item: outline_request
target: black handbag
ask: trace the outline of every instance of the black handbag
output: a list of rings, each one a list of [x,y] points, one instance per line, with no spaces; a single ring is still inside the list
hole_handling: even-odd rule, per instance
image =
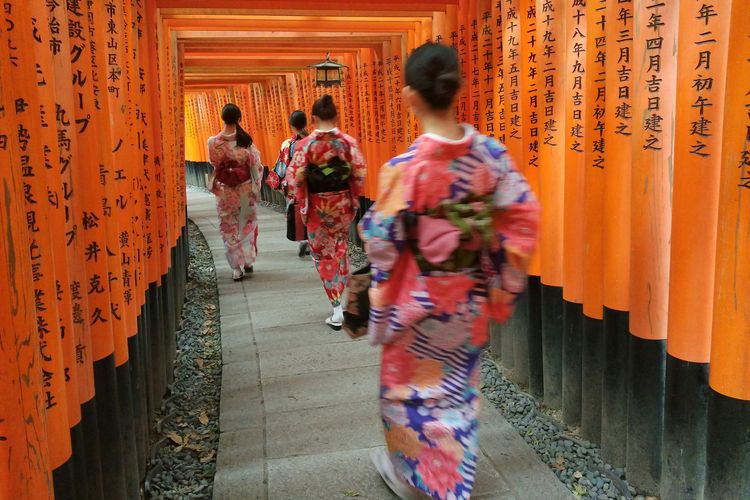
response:
[[[368,262],[366,265],[358,269],[350,274],[348,286],[348,302],[344,314],[343,328],[352,339],[367,335],[370,312],[369,291],[371,280],[371,266]]]
[[[303,222],[296,202],[291,202],[287,208],[286,219],[287,217],[287,239],[291,241],[304,241],[308,239],[306,227]]]

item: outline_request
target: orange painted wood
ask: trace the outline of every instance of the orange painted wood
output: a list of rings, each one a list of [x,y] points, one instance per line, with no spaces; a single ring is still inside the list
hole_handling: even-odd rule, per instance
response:
[[[750,233],[750,139],[750,117],[747,111],[750,107],[750,39],[748,31],[750,24],[750,9],[738,2],[732,2],[732,10],[728,30],[720,34],[726,36],[729,49],[725,82],[724,124],[722,137],[720,172],[716,260],[712,328],[710,384],[713,389],[725,396],[750,401],[750,340],[747,335],[750,330]],[[722,15],[728,15],[727,9]]]
[[[565,104],[566,108],[565,137],[565,183],[563,269],[563,296],[566,301],[582,304],[585,267],[583,222],[585,215],[585,190],[584,186],[586,169],[585,142],[587,132],[584,116],[590,104],[586,91],[586,73],[589,69],[586,50],[587,40],[587,14],[585,6],[576,0],[565,0],[565,35],[566,66],[568,72],[565,77]]]
[[[677,69],[677,81],[692,83],[678,86],[676,96],[675,141],[673,183],[669,296],[669,310],[667,351],[676,358],[697,363],[707,363],[710,358],[711,333],[714,311],[713,306],[719,188],[722,159],[722,141],[725,86],[714,84],[726,74],[730,22],[734,1],[719,2],[707,0],[699,5],[681,4],[679,23],[681,34],[678,44]],[[716,16],[701,16],[709,8]]]
[[[606,59],[609,54],[605,27],[606,23],[606,0],[588,0],[586,7],[586,17],[587,23],[585,97],[587,104],[584,117],[585,129],[585,166],[584,181],[585,189],[583,231],[583,305],[583,312],[588,318],[603,319],[603,233],[606,222],[603,214],[604,202],[605,174],[607,167],[607,159],[605,138],[606,80]]]
[[[633,114],[634,75],[632,71],[634,59],[633,39],[635,34],[635,26],[633,21],[635,1],[631,0],[620,2],[608,1],[606,15],[609,20],[606,25],[608,52],[606,63],[606,109],[604,139],[607,160],[604,175],[604,217],[606,221],[603,228],[603,305],[614,310],[629,311],[630,275],[631,186],[632,140],[634,127],[638,126]]]
[[[632,183],[631,214],[630,333],[638,337],[653,340],[666,339],[667,329],[672,186],[671,182],[673,167],[673,140],[676,80],[676,60],[673,54],[677,51],[678,5],[671,3],[652,8],[648,7],[659,2],[649,1],[636,2],[635,15],[636,32],[634,42],[633,73],[634,77]],[[657,85],[647,83],[656,78]]]
[[[567,67],[564,24],[565,0],[537,0],[537,37],[539,48],[537,52],[539,79],[539,91],[540,140],[539,151],[541,222],[540,240],[541,280],[545,285],[563,287],[563,262],[565,155],[566,117],[565,82]]]

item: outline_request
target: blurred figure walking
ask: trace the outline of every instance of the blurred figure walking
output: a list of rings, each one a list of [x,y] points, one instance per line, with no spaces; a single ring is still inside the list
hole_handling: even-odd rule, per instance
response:
[[[479,458],[478,429],[480,354],[488,339],[488,320],[506,321],[526,283],[525,269],[535,246],[539,207],[524,177],[517,171],[503,145],[476,132],[473,127],[456,123],[455,100],[462,83],[456,51],[443,45],[428,43],[415,50],[406,63],[404,97],[420,123],[423,133],[404,155],[394,158],[380,170],[378,199],[360,225],[372,268],[369,342],[382,345],[381,381],[381,411],[388,451],[377,450],[372,457],[385,482],[402,498],[468,499],[472,492]]]

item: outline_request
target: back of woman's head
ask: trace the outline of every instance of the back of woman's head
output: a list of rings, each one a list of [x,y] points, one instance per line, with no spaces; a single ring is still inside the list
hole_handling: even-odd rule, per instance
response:
[[[290,126],[299,131],[301,131],[305,129],[307,125],[307,116],[303,111],[297,110],[290,115],[289,122]]]
[[[239,125],[242,115],[240,108],[236,105],[232,103],[228,103],[222,108],[221,117],[225,124],[236,126],[236,141],[238,147],[249,148],[253,142],[252,137]]]
[[[414,50],[407,60],[405,67],[405,81],[406,85],[417,91],[429,107],[436,110],[446,110],[451,106],[461,86],[461,77],[458,56],[455,50],[444,45],[429,42]]]
[[[327,121],[332,120],[337,117],[337,109],[331,96],[327,94],[325,94],[314,103],[312,112],[318,119]]]

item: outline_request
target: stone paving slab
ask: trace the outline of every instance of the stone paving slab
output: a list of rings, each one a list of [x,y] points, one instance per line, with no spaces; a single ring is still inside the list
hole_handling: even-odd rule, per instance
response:
[[[264,393],[266,412],[297,410],[365,401],[378,398],[377,382],[379,373],[379,367],[374,366],[344,370],[309,373],[288,377],[282,377],[264,380]]]
[[[352,341],[342,332],[333,332],[323,323],[331,309],[310,259],[297,257],[297,244],[286,240],[283,215],[266,208],[259,208],[260,254],[253,275],[239,283],[233,282],[219,233],[213,196],[201,193],[188,193],[188,215],[200,227],[209,242],[215,260],[219,285],[223,364],[220,422],[221,433],[214,489],[214,500],[261,500],[344,499],[356,494],[359,499],[387,500],[395,498],[381,480],[369,458],[371,450],[385,445],[378,410],[379,352],[362,340]],[[573,497],[502,417],[486,400],[481,413],[480,444],[482,451],[473,498],[501,500],[553,500]]]
[[[352,341],[349,338],[339,332],[334,332],[326,325],[321,325],[319,321],[295,326],[292,330],[288,327],[275,327],[267,329],[258,329],[257,345],[259,352],[270,351],[282,351],[299,347],[326,344],[348,343]]]
[[[244,430],[232,432],[222,432],[220,436],[219,449],[217,460],[217,470],[214,482],[214,499],[241,499],[264,500],[268,499],[267,488],[266,465],[263,458],[265,442],[264,430],[262,426]]]
[[[379,432],[373,434],[372,429],[378,429],[380,425],[378,402],[370,398],[369,400],[317,408],[270,413],[268,419],[268,457],[273,458],[280,458],[304,455],[313,455],[338,451],[376,447],[383,443]],[[309,424],[315,422],[314,426]]]
[[[325,371],[336,371],[359,367],[376,366],[380,363],[377,353],[363,340],[339,344],[333,348],[330,344],[316,345],[311,345],[280,351],[264,352],[260,354],[260,366],[264,375],[270,378],[289,375],[297,375]]]

